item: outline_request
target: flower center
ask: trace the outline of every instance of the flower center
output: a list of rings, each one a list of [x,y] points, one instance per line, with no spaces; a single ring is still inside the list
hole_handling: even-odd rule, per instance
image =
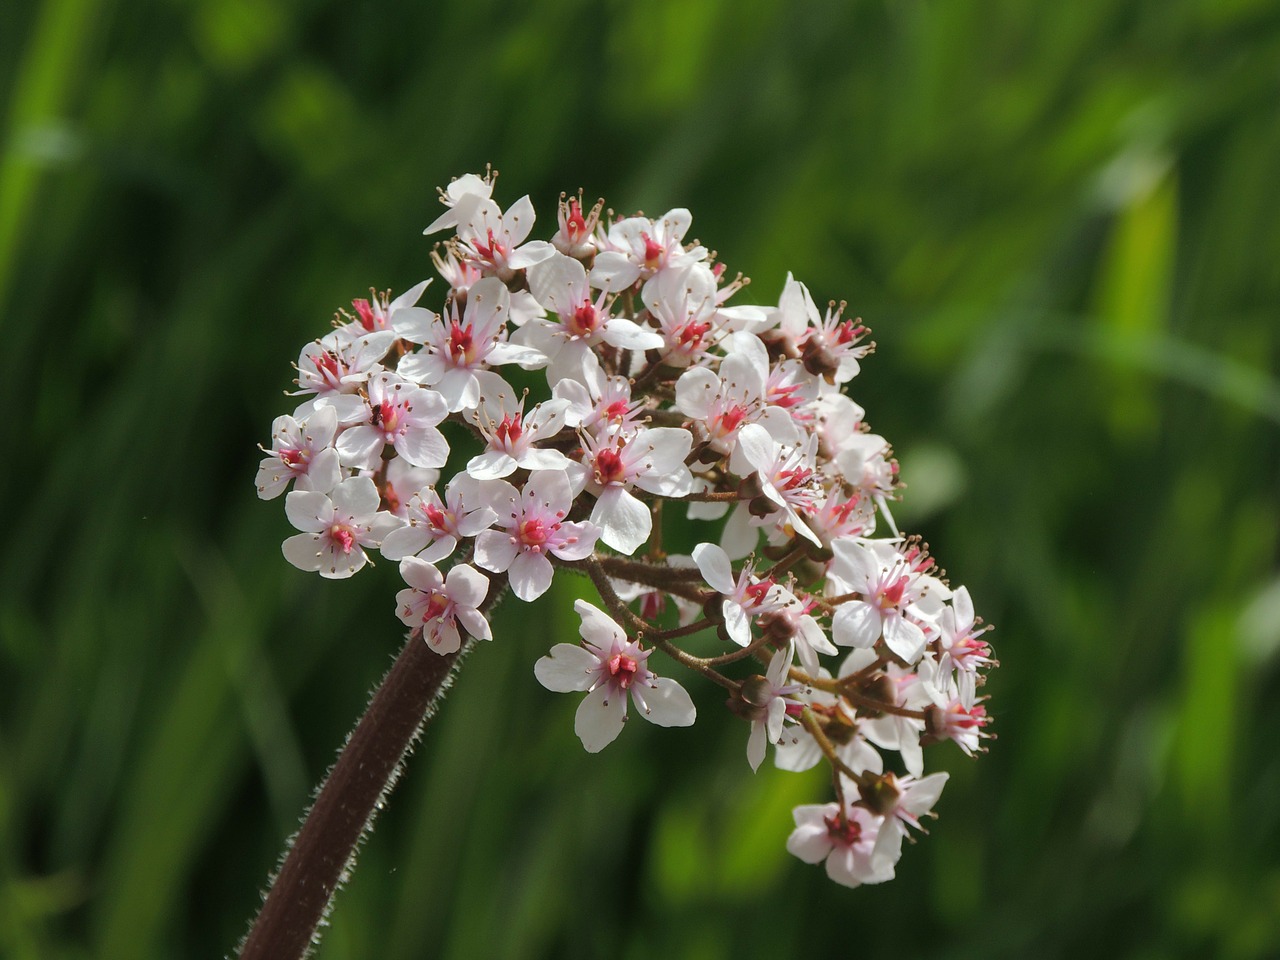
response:
[[[437,530],[446,530],[446,525],[448,518],[445,512],[433,504],[428,503],[425,507],[424,513],[430,525]]]
[[[645,267],[651,270],[655,270],[661,267],[665,252],[664,248],[659,244],[647,233],[643,233],[642,237],[644,245],[644,249]]]
[[[449,598],[445,595],[439,592],[432,592],[423,610],[422,618],[424,622],[435,620],[441,617],[449,605]]]
[[[566,325],[569,332],[575,337],[588,337],[596,331],[600,324],[600,313],[589,300],[584,300],[582,304],[577,307]]]
[[[595,462],[595,478],[598,483],[605,485],[616,482],[620,482],[625,479],[625,468],[620,455],[615,449],[604,449],[597,454]]]
[[[356,543],[355,534],[351,527],[342,523],[334,523],[329,530],[329,538],[346,554],[350,554]]]
[[[310,457],[310,451],[306,449],[300,449],[286,448],[280,450],[278,454],[280,460],[287,466],[291,468],[297,469],[301,467],[305,467]]]
[[[576,199],[570,199],[569,204],[569,211],[565,223],[565,232],[568,239],[575,244],[582,242],[587,234],[587,226],[580,205]]]
[[[861,832],[861,826],[859,822],[840,815],[823,818],[827,828],[828,835],[834,844],[847,847],[852,846],[860,840]]]
[[[462,365],[470,363],[473,357],[473,337],[470,325],[464,327],[456,320],[452,320],[450,325],[449,348],[450,356],[456,364]]]
[[[619,687],[624,690],[629,687],[638,671],[638,664],[635,658],[620,653],[614,655],[607,663],[610,674]]]
[[[352,301],[352,305],[356,311],[361,326],[366,330],[372,332],[378,329],[379,325],[377,317],[370,303],[367,299],[360,298]]]
[[[521,522],[519,529],[519,538],[524,546],[535,551],[540,551],[547,542],[551,532],[546,523],[540,518],[532,518]]]
[[[880,591],[878,595],[879,604],[882,609],[887,610],[899,607],[902,602],[904,592],[909,582],[909,578],[904,574],[894,582]]]
[[[401,411],[400,406],[388,400],[383,400],[372,408],[371,422],[376,426],[380,426],[389,436],[394,434],[400,429]]]
[[[495,431],[495,436],[499,445],[510,446],[516,443],[523,434],[521,413],[516,413],[512,415],[504,415],[503,419],[498,425]]]

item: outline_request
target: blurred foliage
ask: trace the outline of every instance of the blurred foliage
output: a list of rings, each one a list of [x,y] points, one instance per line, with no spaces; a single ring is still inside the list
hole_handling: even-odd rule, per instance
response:
[[[906,852],[895,883],[848,892],[784,853],[791,804],[825,797],[823,780],[747,769],[744,727],[716,711],[717,691],[690,684],[706,719],[690,732],[632,728],[602,756],[585,756],[571,732],[572,699],[548,694],[530,676],[538,651],[575,631],[567,581],[529,612],[503,606],[493,643],[474,653],[341,894],[319,958],[758,957],[838,953],[942,957],[1273,957],[1280,954],[1280,700],[1280,382],[1280,7],[1272,0],[1121,0],[1056,4],[919,0],[809,4],[699,0],[391,5],[310,0],[22,0],[0,6],[0,295],[7,335],[0,357],[9,516],[0,576],[0,957],[221,957],[241,935],[284,839],[401,639],[389,605],[395,565],[335,585],[298,573],[279,557],[283,512],[253,495],[255,462],[300,346],[370,285],[401,290],[427,274],[435,186],[492,161],[504,203],[530,192],[546,223],[558,192],[582,187],[622,210],[692,207],[696,231],[769,302],[791,269],[821,298],[847,298],[880,343],[852,392],[900,452],[909,489],[899,517],[923,535],[993,623],[1002,664],[990,686],[999,739],[980,763],[946,752],[952,775],[933,834]]]

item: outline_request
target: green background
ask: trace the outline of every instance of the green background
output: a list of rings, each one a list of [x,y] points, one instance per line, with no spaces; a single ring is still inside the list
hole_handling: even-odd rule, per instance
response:
[[[747,300],[774,301],[789,270],[869,323],[880,346],[851,391],[899,453],[909,489],[897,515],[972,592],[1003,664],[988,685],[999,738],[980,761],[933,749],[952,776],[929,836],[905,851],[895,882],[849,892],[784,853],[792,804],[826,799],[823,778],[747,768],[744,725],[718,710],[719,690],[686,677],[703,716],[691,732],[632,725],[603,755],[586,756],[571,731],[576,699],[546,693],[531,676],[540,651],[575,634],[572,576],[532,607],[502,606],[493,643],[475,652],[362,853],[319,958],[728,958],[792,956],[1242,958],[1280,956],[1280,571],[1276,568],[1280,496],[1280,6],[1256,0],[733,2],[366,3],[329,0],[21,0],[0,4],[0,395],[4,403],[0,585],[0,957],[221,957],[243,932],[284,839],[399,644],[394,563],[336,585],[292,569],[280,556],[284,511],[255,497],[253,473],[301,345],[368,286],[401,290],[427,275],[435,187],[493,162],[504,204],[531,193],[546,237],[558,192],[582,187],[621,210],[692,208],[695,234],[754,280]]]

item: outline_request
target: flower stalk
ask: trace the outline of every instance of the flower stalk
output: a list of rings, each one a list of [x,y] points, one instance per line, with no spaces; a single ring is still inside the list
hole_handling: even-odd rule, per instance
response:
[[[451,686],[460,663],[476,642],[469,638],[455,653],[441,654],[430,648],[418,630],[412,632],[390,670],[384,677],[324,781],[297,834],[292,839],[259,912],[237,955],[242,960],[293,960],[307,956],[317,941],[317,932],[327,914],[334,895],[354,865],[357,849],[402,771],[403,760]],[[492,609],[506,586],[496,583],[485,606]]]

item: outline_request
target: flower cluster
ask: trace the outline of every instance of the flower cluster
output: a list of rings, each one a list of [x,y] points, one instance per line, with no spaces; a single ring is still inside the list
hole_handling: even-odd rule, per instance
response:
[[[502,590],[529,601],[549,590],[557,565],[587,574],[599,591],[601,606],[578,601],[581,643],[557,643],[533,668],[549,690],[584,693],[574,727],[587,751],[600,751],[619,735],[629,714],[663,726],[688,726],[696,720],[693,700],[680,683],[653,670],[661,657],[725,690],[729,711],[749,723],[745,752],[754,770],[773,744],[776,766],[792,771],[829,764],[835,801],[796,809],[788,850],[850,887],[892,878],[904,836],[933,810],[947,775],[924,773],[923,747],[950,740],[968,755],[982,750],[988,719],[979,689],[994,660],[966,588],[948,585],[923,542],[899,534],[889,512],[899,483],[889,443],[868,429],[862,408],[842,392],[872,348],[866,328],[836,304],[820,310],[803,284],[789,276],[776,305],[729,304],[746,285],[689,236],[691,213],[620,217],[562,195],[551,240],[530,240],[536,214],[527,196],[503,211],[493,197],[494,176],[466,175],[440,193],[446,210],[425,232],[452,231],[432,256],[446,287],[440,313],[419,304],[430,280],[397,295],[375,293],[339,313],[331,331],[303,348],[297,364],[297,409],[277,419],[256,482],[264,500],[285,494],[286,516],[300,532],[282,545],[291,564],[331,579],[353,576],[376,552],[399,563],[406,586],[396,597],[396,613],[412,633],[443,655],[492,634],[484,612]],[[688,557],[663,549],[664,516],[706,531]],[[452,456],[466,466],[442,484],[440,472]]]

